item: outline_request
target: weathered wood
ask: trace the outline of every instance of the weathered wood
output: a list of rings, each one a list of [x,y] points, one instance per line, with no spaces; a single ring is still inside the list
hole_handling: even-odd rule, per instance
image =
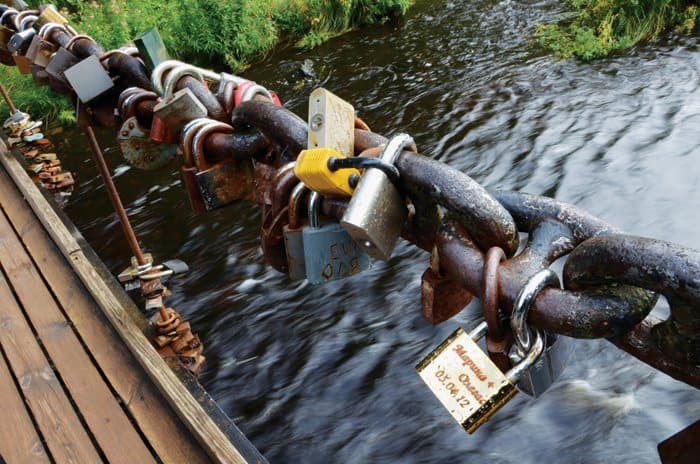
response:
[[[13,378],[1,354],[0,355],[0,395],[3,405],[3,417],[0,421],[0,455],[9,463],[17,462],[26,463],[50,463],[49,459],[27,411],[23,399],[15,387]]]
[[[245,459],[186,389],[175,375],[167,366],[145,337],[134,325],[109,286],[103,281],[82,251],[73,247],[78,243],[66,230],[60,219],[24,171],[21,165],[7,150],[5,144],[0,144],[0,160],[68,261],[100,306],[102,310],[131,351],[176,412],[212,458],[220,462],[234,463],[246,463]]]
[[[196,463],[209,462],[209,459],[166,402],[99,310],[97,305],[77,278],[63,256],[56,250],[42,226],[4,171],[0,169],[0,203],[13,227],[20,237],[52,291],[104,374],[131,414],[139,428],[163,462],[177,462]]]
[[[21,388],[24,397],[44,439],[49,452],[56,462],[96,463],[102,462],[90,439],[37,342],[2,272],[0,272],[0,300],[3,311],[0,320],[0,343]],[[1,242],[6,238],[0,233]]]
[[[62,379],[100,448],[110,462],[125,464],[155,462],[152,455],[96,368],[48,290],[30,258],[8,222],[4,213],[0,215],[0,263],[30,321]],[[53,272],[61,272],[59,267]]]

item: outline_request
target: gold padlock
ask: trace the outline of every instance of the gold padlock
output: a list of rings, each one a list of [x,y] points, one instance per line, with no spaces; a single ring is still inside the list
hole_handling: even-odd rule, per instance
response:
[[[488,327],[485,321],[468,334],[459,328],[415,367],[420,376],[443,405],[468,433],[472,433],[510,400],[517,392],[516,384],[522,375],[535,364],[544,351],[544,339],[539,331],[534,331],[535,337],[528,352],[521,362],[504,374],[500,370],[478,346],[477,341],[485,336]]]
[[[352,168],[340,169],[333,172],[328,165],[329,158],[346,158],[346,156],[331,148],[315,148],[302,151],[297,159],[294,169],[294,173],[308,188],[325,196],[352,196],[355,187],[350,182],[352,175],[360,176],[359,170]]]

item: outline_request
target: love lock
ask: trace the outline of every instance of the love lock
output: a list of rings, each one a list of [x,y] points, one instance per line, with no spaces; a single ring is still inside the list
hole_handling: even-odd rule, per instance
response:
[[[204,155],[204,140],[211,134],[215,132],[233,133],[233,127],[217,121],[211,121],[198,129],[192,140],[192,159],[197,170],[195,179],[204,207],[208,211],[220,208],[233,202],[248,197],[253,190],[252,165],[249,161],[237,161],[232,159],[214,164],[209,163]]]
[[[434,247],[431,253],[431,265],[423,274],[421,278],[421,292],[422,314],[425,320],[434,325],[444,322],[458,313],[468,305],[474,297],[456,281],[451,279],[441,272],[437,247]]]
[[[321,284],[351,276],[371,267],[370,259],[343,228],[336,222],[321,224],[319,211],[320,207],[321,195],[316,192],[312,192],[310,197],[308,210],[309,220],[309,226],[303,229],[303,246],[307,280],[313,284]]]
[[[49,77],[49,85],[55,92],[67,95],[72,95],[73,91],[65,77],[64,72],[79,62],[78,58],[69,51],[63,47],[60,47],[50,60],[45,69]]]
[[[64,71],[64,76],[82,103],[88,103],[114,88],[114,84],[111,78],[100,62],[97,56],[91,55],[74,65]]]
[[[167,50],[159,33],[157,28],[150,28],[134,40],[134,43],[138,50],[140,56],[149,73],[153,71],[160,63],[168,60],[168,55]]]
[[[34,65],[44,68],[48,65],[52,55],[57,51],[58,47],[57,45],[45,39],[43,35],[37,33],[33,38],[31,43],[25,55],[28,60]]]
[[[183,65],[174,68],[169,73],[164,87],[163,100],[154,107],[154,113],[172,132],[179,133],[186,124],[194,119],[207,117],[207,108],[199,101],[191,90],[187,88],[175,92],[175,88],[179,80],[186,75],[194,75],[202,81],[202,75],[192,66]]]
[[[343,216],[341,224],[345,229],[365,250],[373,258],[387,261],[391,255],[407,217],[407,210],[402,197],[396,186],[382,170],[375,168],[368,168],[362,176]],[[413,140],[408,134],[398,134],[388,141],[379,159],[388,165],[393,166],[400,153],[406,148],[414,144]]]
[[[173,145],[154,142],[150,137],[150,132],[141,126],[135,116],[127,119],[122,125],[119,131],[117,139],[120,149],[125,160],[131,165],[137,168],[147,170],[153,170],[161,168],[165,166],[173,160],[176,156],[177,147]]]

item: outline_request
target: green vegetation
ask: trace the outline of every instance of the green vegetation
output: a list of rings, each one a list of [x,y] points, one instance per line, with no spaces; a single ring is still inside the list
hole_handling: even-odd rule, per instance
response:
[[[157,26],[171,55],[175,58],[196,64],[239,70],[252,60],[271,50],[278,42],[290,40],[302,47],[313,47],[334,36],[355,28],[384,22],[405,13],[413,0],[192,0],[186,1],[164,0],[103,0],[97,1],[59,0],[52,2],[70,18],[75,29],[92,36],[107,49],[123,46],[149,27]],[[9,90],[17,106],[37,117],[57,118],[65,123],[72,113],[66,98],[54,95],[47,87],[37,88],[30,76],[21,76],[14,68],[0,67],[0,79]],[[29,2],[33,6],[45,1]]]
[[[561,24],[539,25],[536,35],[540,44],[563,58],[575,57],[586,60],[605,56],[615,51],[628,48],[642,40],[655,39],[664,31],[673,30],[680,32],[691,33],[696,27],[697,21],[700,17],[700,8],[696,5],[698,0],[569,0],[578,14],[569,24]]]

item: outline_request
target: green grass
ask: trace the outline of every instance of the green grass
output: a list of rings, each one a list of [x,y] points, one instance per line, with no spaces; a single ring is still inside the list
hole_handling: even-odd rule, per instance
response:
[[[697,28],[697,21],[700,17],[700,10],[697,5],[698,0],[569,0],[577,15],[570,23],[541,25],[537,27],[536,37],[542,46],[563,58],[575,57],[584,60],[589,60],[605,56],[617,51],[626,49],[641,41],[657,39],[661,33],[672,30],[683,33],[691,33]]]
[[[196,64],[239,70],[256,58],[268,52],[282,40],[292,40],[300,47],[313,47],[334,36],[355,28],[381,23],[406,12],[413,0],[190,0],[186,1],[162,0],[105,0],[97,1],[59,0],[52,2],[70,18],[75,29],[92,36],[107,49],[122,46],[150,27],[157,26],[172,57]],[[65,121],[71,111],[66,98],[51,93],[47,87],[40,88],[33,84],[30,76],[19,76],[16,69],[1,66],[0,79],[10,90],[16,105],[35,116]],[[41,2],[27,2],[35,6]]]

